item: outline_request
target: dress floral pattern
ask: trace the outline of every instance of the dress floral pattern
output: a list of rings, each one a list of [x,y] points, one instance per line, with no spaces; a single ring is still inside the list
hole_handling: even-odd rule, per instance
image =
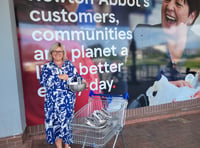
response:
[[[75,98],[75,93],[71,90],[70,89],[67,81],[59,79],[58,76],[60,74],[66,74],[75,81],[79,76],[82,80],[82,78],[77,72],[75,68],[71,62],[67,60],[66,60],[62,66],[62,68],[59,68],[53,61],[48,63],[43,66],[40,77],[40,85],[46,88],[46,92],[44,109],[45,111],[45,120],[46,138],[48,143],[54,144],[57,138],[62,138],[63,142],[67,144],[72,144],[73,142],[72,131],[72,126],[71,126],[73,114],[74,114]]]

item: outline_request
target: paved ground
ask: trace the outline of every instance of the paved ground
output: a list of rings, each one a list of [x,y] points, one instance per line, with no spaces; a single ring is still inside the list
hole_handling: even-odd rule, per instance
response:
[[[126,146],[126,148],[199,148],[200,146],[200,113],[195,113],[197,114],[194,114],[183,116],[178,117],[159,120],[133,124],[124,126],[123,130]],[[42,140],[34,140],[33,143],[32,148],[55,148],[55,146],[53,145],[46,144],[45,140],[44,139]],[[123,148],[122,140],[121,136],[119,136],[116,144],[116,148]],[[113,138],[105,147],[106,148],[111,148],[114,140]],[[70,147],[75,148],[80,148],[83,146],[79,145],[75,145],[75,144]]]

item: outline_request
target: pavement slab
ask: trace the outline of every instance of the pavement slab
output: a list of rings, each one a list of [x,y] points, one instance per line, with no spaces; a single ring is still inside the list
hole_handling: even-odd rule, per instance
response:
[[[124,141],[126,145],[126,148],[199,148],[200,146],[200,113],[195,113],[197,114],[193,114],[175,117],[171,118],[161,119],[153,121],[149,121],[138,123],[133,124],[125,125],[123,129],[123,133]],[[32,144],[32,148],[57,148],[53,145],[47,144],[45,139],[41,139],[39,140],[33,140]],[[117,140],[117,142],[115,148],[123,148],[123,143],[122,139],[121,134],[120,134]],[[108,148],[112,148],[114,140],[114,138],[113,138],[103,147]],[[80,148],[83,146],[81,145],[74,144],[70,146],[73,148]]]

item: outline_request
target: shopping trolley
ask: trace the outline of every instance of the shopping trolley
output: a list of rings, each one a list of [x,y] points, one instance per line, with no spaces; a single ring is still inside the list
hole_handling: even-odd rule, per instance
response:
[[[73,140],[75,144],[79,144],[83,146],[81,147],[83,148],[86,146],[92,147],[96,148],[103,147],[114,137],[115,137],[112,147],[114,148],[116,144],[118,137],[119,134],[121,134],[124,147],[125,147],[125,144],[123,134],[123,130],[122,130],[125,123],[127,103],[128,94],[123,95],[119,95],[113,96],[115,95],[99,94],[94,94],[92,90],[89,95],[89,99],[88,103],[75,113],[73,120],[72,126],[73,130]],[[98,124],[93,124],[98,122],[91,123],[89,119],[93,118],[94,117],[94,113],[100,113],[98,112],[103,113],[98,116],[102,115],[101,117],[104,115],[105,118],[101,119],[102,123]]]

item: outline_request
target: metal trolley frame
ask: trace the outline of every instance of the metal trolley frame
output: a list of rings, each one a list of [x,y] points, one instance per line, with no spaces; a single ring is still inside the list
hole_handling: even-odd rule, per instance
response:
[[[118,136],[121,133],[123,144],[125,148],[125,144],[122,130],[125,123],[126,116],[127,100],[128,95],[126,94],[123,96],[117,96],[102,94],[94,94],[91,90],[88,103],[75,113],[73,120],[72,126],[73,132],[73,139],[74,143],[79,144],[81,144],[83,148],[86,146],[95,147],[103,147],[115,136],[114,142],[112,147],[114,148],[116,144]],[[103,125],[99,127],[91,126],[86,124],[86,118],[92,115],[93,112],[97,110],[102,110],[102,109],[106,110],[111,116],[111,118]]]

